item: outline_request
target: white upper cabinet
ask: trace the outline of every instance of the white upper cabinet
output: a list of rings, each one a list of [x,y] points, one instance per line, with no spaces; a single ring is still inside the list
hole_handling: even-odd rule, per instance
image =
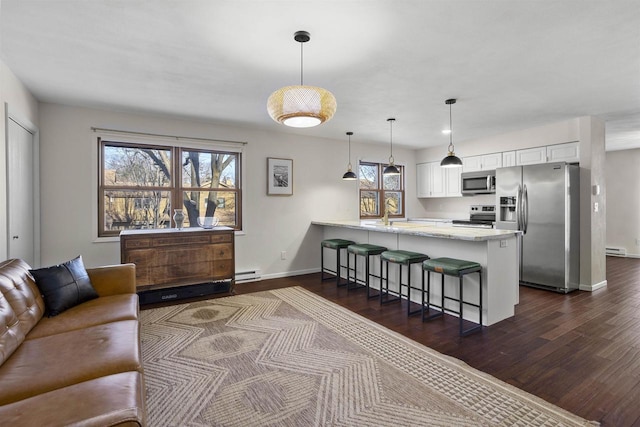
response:
[[[462,172],[470,172],[486,170],[493,170],[499,168],[503,166],[502,161],[502,153],[494,153],[485,155],[465,157],[462,159],[463,165]]]
[[[516,151],[516,165],[526,165],[535,164],[546,163],[546,147],[545,146],[541,147],[538,147]]]
[[[503,152],[502,155],[502,167],[507,167],[516,166],[516,151],[510,151],[508,152]]]
[[[416,188],[417,197],[419,198],[430,197],[430,181],[429,177],[430,171],[430,163],[421,163],[416,165],[416,175],[417,179]]]
[[[566,143],[548,146],[546,148],[547,162],[554,162],[563,161],[569,163],[574,163],[579,162],[579,142],[572,142],[570,143]]]
[[[418,198],[441,197],[461,197],[461,168],[442,168],[438,162],[416,164],[416,173],[417,179],[416,192]]]
[[[569,143],[565,143],[547,146],[538,147],[516,151],[516,165],[524,165],[537,164],[551,162],[562,162],[575,163],[579,162],[579,142],[571,142]]]
[[[461,168],[458,167],[454,168],[444,168],[446,174],[445,181],[446,186],[445,193],[446,197],[462,197],[461,188]]]

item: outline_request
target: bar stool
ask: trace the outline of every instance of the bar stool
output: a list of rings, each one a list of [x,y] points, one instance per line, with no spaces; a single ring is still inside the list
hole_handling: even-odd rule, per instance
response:
[[[423,321],[443,316],[445,308],[445,299],[459,302],[459,311],[447,309],[451,313],[459,315],[459,332],[461,337],[481,329],[482,325],[482,268],[480,264],[475,262],[444,257],[442,258],[431,259],[423,261],[422,285],[423,289],[422,306],[422,315]],[[465,275],[477,272],[479,275],[479,304],[476,304],[464,301],[463,294],[463,279]],[[431,303],[430,294],[430,272],[441,273],[441,300],[439,306]],[[465,304],[479,309],[479,322],[476,326],[463,330],[463,308]],[[459,299],[452,297],[445,296],[444,287],[444,275],[459,277]],[[432,307],[440,309],[440,312],[425,317],[425,313],[424,282],[425,272],[427,272],[427,287],[426,294],[427,296],[426,307],[428,311]]]
[[[336,275],[336,286],[345,286],[345,284],[341,284],[340,270],[344,267],[340,262],[341,254],[341,250],[345,249],[346,250],[349,245],[355,244],[355,242],[350,240],[340,239],[326,239],[321,242],[321,281],[328,280],[332,278],[325,278],[325,271]],[[336,270],[332,270],[324,266],[324,248],[336,250]]]
[[[410,296],[412,289],[420,290],[424,289],[411,286],[411,265],[421,263],[430,258],[426,255],[421,253],[402,250],[392,250],[382,252],[380,256],[380,274],[381,278],[380,291],[380,304],[396,301],[402,299],[402,286],[407,287],[407,315],[415,314],[422,311],[423,308],[417,310],[411,311],[410,306],[411,305]],[[389,291],[388,284],[389,263],[397,264],[399,268],[398,292]],[[402,283],[402,266],[408,266],[407,283],[405,284]],[[386,265],[386,277],[383,273],[383,261]],[[397,295],[395,298],[389,298],[389,293]],[[384,295],[388,296],[386,300],[382,299]],[[386,285],[383,290],[383,281]]]
[[[361,287],[366,287],[367,291],[367,298],[373,298],[378,297],[379,294],[371,295],[370,282],[370,257],[378,255],[387,250],[386,247],[370,244],[352,244],[347,247],[347,289],[349,290]],[[358,282],[357,275],[357,257],[362,255],[365,259],[365,274],[364,283]],[[350,254],[354,254],[353,282],[350,281],[351,277],[350,274],[351,270],[350,265]],[[350,283],[354,283],[355,286],[351,287]],[[380,278],[380,276],[373,276]]]

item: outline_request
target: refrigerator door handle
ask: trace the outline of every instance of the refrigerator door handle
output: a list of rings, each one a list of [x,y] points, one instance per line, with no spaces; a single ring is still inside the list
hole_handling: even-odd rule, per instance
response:
[[[522,230],[523,225],[522,214],[522,189],[521,185],[518,185],[517,197],[516,212],[516,216],[517,228],[518,230]]]
[[[528,225],[528,217],[529,219],[528,210],[528,194],[527,187],[528,186],[524,185],[523,190],[523,214],[522,212],[523,220],[523,231],[525,235],[527,233]]]
[[[491,175],[487,175],[486,182],[486,188],[487,190],[491,190],[492,189],[491,186]]]

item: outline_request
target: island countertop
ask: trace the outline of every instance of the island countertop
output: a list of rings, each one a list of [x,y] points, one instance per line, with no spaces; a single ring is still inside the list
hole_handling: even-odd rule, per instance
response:
[[[394,222],[387,226],[378,222],[335,220],[311,221],[311,223],[315,225],[338,227],[348,228],[358,230],[382,232],[417,236],[459,240],[474,241],[482,241],[502,239],[518,235],[520,231],[463,227],[441,226],[427,225],[418,223]]]

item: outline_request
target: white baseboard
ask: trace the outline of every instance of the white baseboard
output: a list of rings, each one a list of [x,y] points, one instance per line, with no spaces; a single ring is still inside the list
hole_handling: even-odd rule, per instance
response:
[[[278,273],[264,274],[262,275],[262,279],[269,279],[289,277],[320,272],[320,268],[314,268],[310,269],[301,270],[282,272]]]
[[[580,284],[579,289],[579,290],[586,291],[594,291],[603,288],[607,286],[607,280],[604,280],[604,281],[591,285]]]

